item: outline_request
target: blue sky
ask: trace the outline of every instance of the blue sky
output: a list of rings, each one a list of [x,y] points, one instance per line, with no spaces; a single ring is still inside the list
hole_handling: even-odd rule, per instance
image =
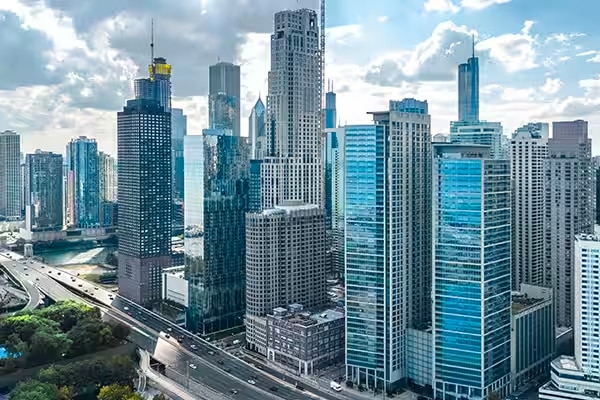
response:
[[[600,32],[594,17],[600,10],[600,2],[584,1],[575,7],[559,0],[388,0],[327,0],[327,79],[331,79],[338,94],[338,114],[341,123],[364,123],[370,121],[366,111],[386,108],[389,100],[411,97],[429,100],[433,133],[448,131],[449,122],[456,117],[456,65],[469,57],[471,34],[476,36],[481,68],[481,118],[503,122],[507,136],[519,126],[532,121],[588,119],[592,135],[600,124]],[[274,12],[287,8],[318,6],[318,0],[107,0],[99,2],[49,0],[1,0],[0,5],[0,50],[14,61],[0,65],[0,104],[6,112],[0,114],[0,129],[13,129],[23,134],[23,151],[30,152],[37,148],[62,152],[70,137],[86,134],[97,138],[102,150],[115,153],[116,113],[131,95],[131,79],[144,75],[149,55],[148,43],[150,18],[156,19],[156,52],[173,64],[174,105],[183,108],[188,117],[190,134],[197,134],[206,127],[208,66],[219,59],[241,63],[242,69],[242,126],[259,94],[266,95],[269,64],[269,36]],[[594,145],[595,153],[600,154],[600,137]]]

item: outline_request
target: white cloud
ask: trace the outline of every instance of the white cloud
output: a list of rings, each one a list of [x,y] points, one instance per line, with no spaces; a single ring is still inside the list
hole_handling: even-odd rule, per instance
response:
[[[389,17],[387,16],[379,16],[377,19],[378,22],[380,23],[384,23],[388,21],[389,19]]]
[[[536,58],[536,52],[534,48],[535,38],[529,33],[534,23],[534,21],[525,21],[520,33],[516,34],[510,33],[490,38],[478,44],[478,48],[489,51],[490,57],[502,64],[508,72],[515,72],[530,69],[537,67]]]
[[[424,5],[425,10],[428,12],[447,12],[456,13],[463,9],[481,10],[493,5],[508,3],[512,0],[461,0],[460,3],[456,3],[452,0],[427,0]]]
[[[540,89],[543,93],[550,95],[556,94],[562,87],[563,83],[560,78],[546,78],[546,80],[544,84]]]

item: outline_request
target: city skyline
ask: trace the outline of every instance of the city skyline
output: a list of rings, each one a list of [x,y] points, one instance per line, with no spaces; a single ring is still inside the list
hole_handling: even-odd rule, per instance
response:
[[[595,98],[596,48],[591,45],[596,32],[589,26],[564,19],[561,25],[552,24],[561,11],[546,10],[538,16],[520,9],[518,2],[470,1],[448,7],[448,2],[415,0],[406,5],[407,16],[402,26],[422,21],[418,29],[404,35],[397,45],[389,39],[399,27],[397,14],[385,0],[365,13],[357,13],[357,3],[350,1],[343,13],[338,0],[330,0],[328,4],[328,39],[326,79],[334,81],[338,96],[339,120],[343,123],[366,123],[369,119],[363,109],[383,109],[389,98],[416,97],[430,100],[433,133],[448,131],[448,123],[456,117],[456,66],[471,56],[471,40],[474,33],[481,70],[481,119],[503,122],[507,133],[531,121],[589,119],[592,132],[600,120],[591,114],[600,106]],[[64,9],[65,15],[71,19],[61,24],[62,35],[42,33],[56,22],[56,12],[41,6],[35,10],[27,7],[11,8],[8,3],[0,6],[6,25],[12,24],[18,33],[21,22],[31,26],[26,38],[44,40],[40,47],[48,49],[51,59],[41,59],[34,45],[28,51],[34,65],[49,65],[48,71],[32,71],[25,81],[13,72],[2,88],[9,112],[0,117],[2,129],[13,129],[22,135],[24,153],[31,153],[37,148],[60,152],[57,143],[79,135],[82,130],[98,140],[100,150],[116,155],[115,113],[132,93],[131,79],[145,77],[149,50],[140,44],[149,41],[150,18],[160,14],[160,1],[155,8],[132,8],[123,22],[128,28],[121,31],[113,24],[115,13],[94,10]],[[156,20],[156,53],[178,66],[174,72],[174,107],[183,108],[190,119],[189,134],[198,134],[208,126],[208,79],[204,78],[210,65],[220,60],[242,64],[241,118],[247,118],[260,92],[266,94],[270,19],[275,10],[300,6],[315,7],[317,0],[258,2],[251,11],[240,6],[234,11],[257,16],[242,27],[230,21],[229,3],[211,3],[198,13],[188,12],[195,7],[184,1],[173,8],[173,15],[183,18],[203,14],[201,18],[213,17],[231,27],[211,50],[202,43],[193,43],[186,39],[175,45],[172,31],[214,29],[198,21],[172,30],[174,21],[165,16]],[[84,36],[87,32],[94,38],[99,29],[105,29],[113,44],[111,49]],[[229,42],[230,33],[239,34],[242,42]],[[436,5],[446,5],[446,11],[434,10]],[[242,136],[247,134],[247,124],[241,124]],[[357,93],[369,93],[357,102]],[[505,121],[504,115],[512,115],[511,121]],[[188,58],[195,53],[203,59]],[[219,32],[208,31],[212,38]],[[21,21],[11,11],[20,15]]]

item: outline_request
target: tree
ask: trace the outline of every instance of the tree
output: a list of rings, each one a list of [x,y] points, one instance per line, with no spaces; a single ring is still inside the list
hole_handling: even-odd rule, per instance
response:
[[[73,357],[94,352],[106,347],[114,344],[114,339],[111,327],[107,324],[100,320],[90,319],[82,319],[77,322],[68,333],[68,337],[72,341],[72,345],[69,351],[69,357]]]
[[[129,327],[123,324],[119,323],[112,325],[112,334],[116,340],[120,342],[128,337],[131,331]]]
[[[40,330],[31,337],[29,347],[29,353],[27,357],[28,364],[43,364],[61,359],[69,350],[73,342],[64,333],[57,333]]]
[[[11,392],[9,398],[11,400],[52,400],[56,399],[59,392],[58,389],[54,384],[44,383],[34,380],[28,380],[17,385]]]
[[[99,400],[134,400],[133,394],[135,394],[130,386],[116,384],[111,385],[102,387],[97,398]]]
[[[55,322],[46,319],[34,314],[24,314],[8,317],[0,320],[0,343],[5,343],[10,335],[15,334],[24,342],[28,342],[36,332],[45,331],[51,334],[56,334],[60,333],[60,326]]]
[[[71,330],[80,320],[89,319],[101,320],[101,314],[98,308],[88,306],[87,304],[78,302],[71,300],[54,303],[56,304],[42,309],[36,312],[37,316],[57,322],[60,326],[61,330],[65,333]]]
[[[501,399],[497,392],[492,391],[492,392],[489,393],[487,397],[487,400],[501,400]]]
[[[162,393],[155,395],[152,400],[168,400],[168,398]]]

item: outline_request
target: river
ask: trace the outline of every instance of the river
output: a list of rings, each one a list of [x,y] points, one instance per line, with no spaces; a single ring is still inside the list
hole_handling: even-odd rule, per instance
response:
[[[52,249],[45,249],[36,252],[34,246],[34,255],[43,258],[44,262],[50,265],[81,264],[101,264],[106,262],[107,256],[117,250],[116,246],[106,246],[104,247],[80,248],[72,249],[66,248],[54,250]]]

